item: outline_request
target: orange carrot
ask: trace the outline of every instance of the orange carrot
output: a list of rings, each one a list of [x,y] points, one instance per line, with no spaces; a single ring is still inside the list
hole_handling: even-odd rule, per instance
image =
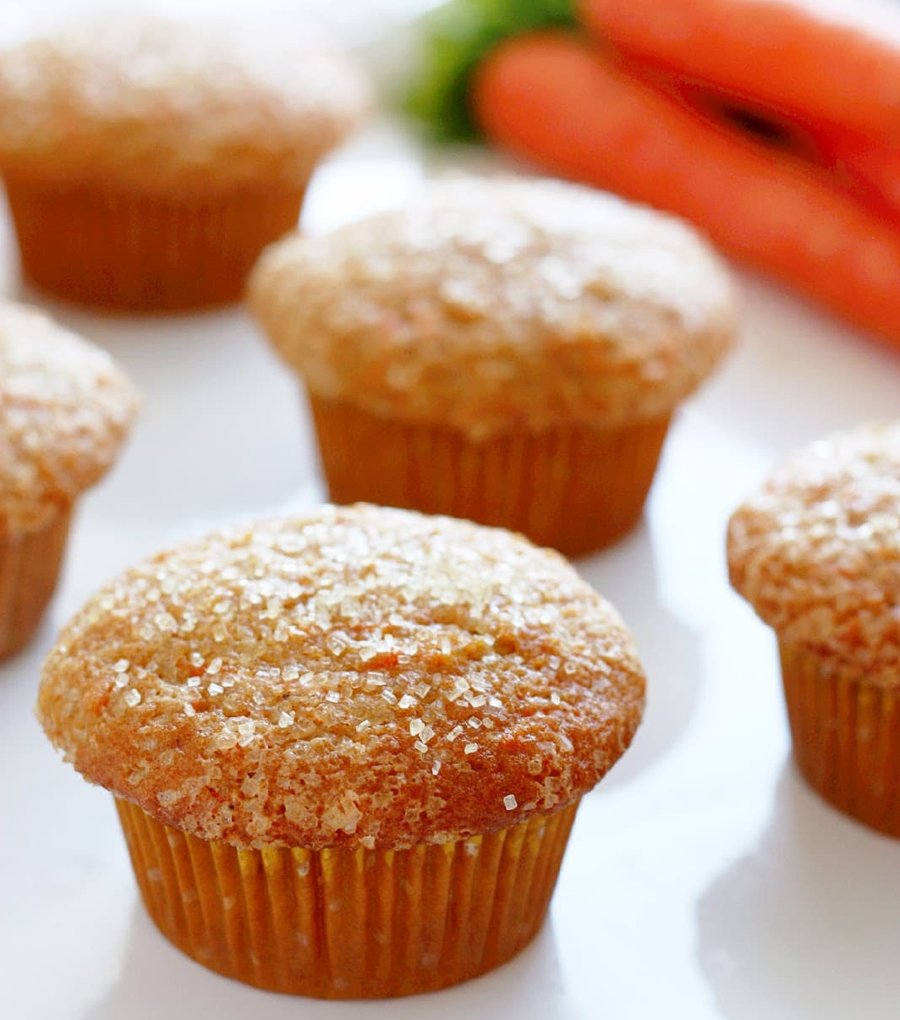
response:
[[[472,84],[475,115],[490,139],[550,170],[674,212],[696,223],[720,246],[742,260],[780,278],[855,323],[900,344],[900,225],[892,226],[856,200],[834,188],[797,158],[742,138],[622,70],[592,45],[567,35],[545,32],[517,38],[500,45],[482,64]]]
[[[879,144],[860,136],[831,132],[822,142],[822,146],[833,166],[842,173],[851,190],[875,209],[900,221],[900,147],[891,147]]]
[[[821,0],[694,0],[579,0],[581,20],[598,38],[631,57],[678,74],[686,74],[732,94],[745,97],[810,122],[824,122],[863,134],[900,142],[900,19],[895,6],[883,4],[883,13],[871,6],[844,4],[840,11]]]
[[[900,224],[900,147],[880,139],[872,139],[844,129],[773,110],[756,100],[725,91],[684,74],[677,74],[622,57],[617,52],[616,59],[619,66],[630,73],[677,98],[704,116],[718,122],[719,126],[751,140],[761,142],[804,160],[833,184],[870,206],[875,213],[892,217]]]
[[[597,36],[637,63],[643,73],[663,72],[670,81],[682,82],[682,92],[698,106],[713,100],[738,112],[748,107],[758,116],[799,135],[815,135],[819,161],[834,171],[833,180],[882,213],[900,215],[900,14],[888,7],[876,23],[877,8],[851,8],[845,1],[840,18],[829,17],[828,6],[820,1],[814,10],[795,0],[653,0],[580,0],[580,18]]]

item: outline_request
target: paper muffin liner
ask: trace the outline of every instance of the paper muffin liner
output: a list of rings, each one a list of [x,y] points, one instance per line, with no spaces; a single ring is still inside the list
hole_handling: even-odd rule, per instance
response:
[[[408,995],[453,985],[501,965],[524,947],[538,931],[546,914],[578,802],[549,815],[536,816],[498,832],[442,844],[422,844],[406,850],[328,849],[316,852],[300,848],[237,849],[223,842],[202,840],[161,824],[137,806],[117,798],[118,810],[146,910],[164,935],[193,959],[222,974],[265,989],[321,998],[369,998]]]
[[[829,667],[828,661],[801,648],[782,642],[780,646],[783,679],[795,759],[803,775],[813,788],[837,808],[875,829],[900,838],[900,692]]]
[[[571,556],[601,549],[629,531],[637,523],[650,488],[669,425],[669,418],[603,430],[579,425],[536,433],[521,431],[474,441],[451,427],[397,422],[368,412],[341,401],[331,401],[309,395],[330,498],[337,503],[364,501],[468,519],[521,532],[539,545],[551,546]]]
[[[171,198],[91,187],[53,186],[6,178],[6,191],[19,245],[23,275],[44,290],[65,299],[96,306],[140,310],[176,310],[240,300],[247,276],[263,247],[297,225],[303,194],[302,186],[288,193],[284,188],[227,192],[208,199]]]
[[[0,539],[0,659],[10,656],[23,648],[33,635],[55,590],[65,550],[71,517],[71,509],[67,508],[57,513],[46,525],[33,531],[8,535]]]

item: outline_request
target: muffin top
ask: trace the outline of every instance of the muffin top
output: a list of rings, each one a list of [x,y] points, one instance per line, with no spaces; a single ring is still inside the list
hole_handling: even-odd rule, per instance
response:
[[[900,423],[869,425],[816,442],[787,462],[732,517],[727,535],[731,583],[786,642],[828,658],[835,666],[866,674],[867,680],[900,684]]]
[[[641,717],[645,681],[630,635],[616,613],[560,556],[506,532],[447,518],[361,505],[320,508],[302,517],[234,527],[157,555],[123,575],[95,596],[65,629],[44,667],[37,713],[51,740],[85,776],[184,832],[241,846],[294,845],[317,849],[338,845],[399,847],[489,832],[566,804],[594,785],[626,749]]]
[[[129,382],[108,354],[66,330],[38,310],[21,305],[0,302],[0,535],[39,529],[61,508],[67,507],[78,494],[99,480],[113,461],[137,411],[137,397]]]
[[[179,194],[282,181],[292,187],[306,179],[316,161],[354,127],[367,103],[367,88],[353,64],[324,48],[305,26],[280,35],[210,23],[195,24],[144,17],[115,16],[88,20],[52,35],[32,39],[0,53],[0,164],[5,172],[51,181],[103,183],[160,192],[178,188]]]
[[[590,189],[551,180],[465,179],[434,183],[406,208],[374,215],[322,237],[288,237],[264,254],[250,282],[253,309],[284,359],[303,376],[312,392],[325,398],[350,401],[379,415],[450,425],[476,438],[523,425],[537,431],[573,420],[605,425],[664,416],[705,377],[730,343],[734,327],[734,300],[729,280],[713,252],[689,227],[671,218]]]

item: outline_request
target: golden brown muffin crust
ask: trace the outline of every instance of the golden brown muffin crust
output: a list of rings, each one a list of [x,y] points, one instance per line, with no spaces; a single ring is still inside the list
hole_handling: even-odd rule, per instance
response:
[[[731,517],[728,533],[728,559],[732,584],[787,643],[798,645],[827,659],[836,668],[848,668],[874,682],[900,685],[900,423],[869,425],[816,442],[790,459]]]
[[[674,219],[590,189],[551,180],[465,179],[439,182],[402,210],[378,214],[321,237],[290,237],[265,252],[250,281],[250,303],[277,350],[318,396],[350,402],[389,417],[454,425],[476,438],[522,425],[537,430],[576,420],[605,426],[666,416],[709,372],[733,339],[735,299],[720,261],[690,228]]]
[[[29,40],[0,53],[0,164],[4,172],[41,180],[136,188],[149,192],[210,193],[222,188],[273,186],[280,181],[292,189],[305,181],[318,159],[347,135],[368,104],[368,88],[352,62],[324,48],[308,28],[300,25],[281,35],[246,27],[121,15],[87,20],[51,35]]]
[[[40,529],[54,513],[69,506],[74,498],[101,478],[115,458],[137,410],[137,397],[130,383],[108,354],[63,328],[37,309],[5,302],[0,305],[0,535]]]
[[[592,787],[626,749],[641,717],[645,681],[630,635],[615,612],[561,557],[509,533],[447,518],[362,505],[321,508],[303,517],[232,528],[155,556],[122,576],[94,597],[66,629],[45,665],[37,712],[51,740],[87,778],[136,803],[161,821],[201,837],[255,847],[269,845],[398,847],[492,831],[570,802]]]

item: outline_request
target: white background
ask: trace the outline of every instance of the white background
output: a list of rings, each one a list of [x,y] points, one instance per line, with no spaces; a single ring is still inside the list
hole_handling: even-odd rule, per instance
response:
[[[175,1020],[302,1017],[318,1020],[478,1017],[562,1020],[644,1018],[827,1020],[896,1018],[900,1012],[900,846],[836,814],[806,788],[791,765],[773,639],[727,586],[722,538],[728,514],[780,454],[834,429],[897,413],[900,401],[900,357],[842,327],[773,286],[742,274],[745,318],[740,345],[721,372],[681,414],[670,436],[643,525],[617,548],[577,564],[587,579],[618,605],[636,634],[649,675],[650,707],[631,752],[582,806],[547,925],[536,942],[510,965],[466,985],[426,997],[383,1003],[317,1003],[258,992],[209,973],[169,946],[144,917],[108,793],[86,784],[53,753],[32,715],[40,663],[62,622],[110,575],[143,553],[226,520],[306,506],[322,497],[309,425],[290,377],[273,358],[244,311],[141,320],[90,315],[71,307],[48,305],[62,320],[114,352],[144,394],[144,408],[132,441],[109,479],[82,502],[60,591],[31,649],[0,668],[0,1015],[15,1020]],[[322,169],[309,196],[305,226],[316,231],[408,195],[423,177],[453,164],[491,163],[480,153],[424,154],[397,128],[377,124]],[[424,2],[319,4],[347,37],[377,54],[402,51],[399,14]],[[18,284],[6,220],[0,221],[0,258],[6,295],[38,300]],[[53,7],[0,3],[0,29],[8,35]],[[231,8],[290,11],[295,4],[231,4]]]

